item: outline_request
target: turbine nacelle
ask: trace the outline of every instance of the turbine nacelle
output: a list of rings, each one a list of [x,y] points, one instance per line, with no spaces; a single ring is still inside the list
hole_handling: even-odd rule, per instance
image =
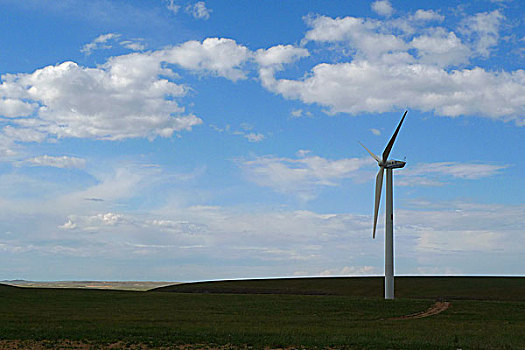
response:
[[[386,164],[382,162],[379,162],[378,165],[383,167],[386,169],[395,169],[402,168],[404,167],[406,163],[405,161],[391,160],[387,160]]]

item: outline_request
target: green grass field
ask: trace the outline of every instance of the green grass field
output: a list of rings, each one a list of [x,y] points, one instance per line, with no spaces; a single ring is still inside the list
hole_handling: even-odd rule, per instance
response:
[[[369,287],[378,284],[375,279],[334,278],[330,279],[298,279],[222,282],[209,283],[204,293],[187,293],[200,284],[179,285],[170,289],[187,288],[184,293],[170,292],[138,292],[70,289],[41,289],[0,286],[0,339],[46,341],[48,348],[69,340],[100,346],[121,341],[121,346],[128,344],[143,344],[151,347],[170,346],[177,344],[228,344],[226,348],[242,348],[248,346],[255,348],[292,346],[310,348],[382,349],[525,349],[525,303],[523,293],[525,278],[470,280],[466,278],[440,279],[434,284],[428,284],[433,279],[396,280],[401,298],[386,302],[374,292],[372,297],[365,297]],[[386,319],[424,310],[433,304],[436,291],[441,297],[441,288],[455,292],[451,307],[442,313],[427,318],[406,320],[390,320]],[[481,300],[470,300],[465,293],[476,286],[474,282],[479,283],[490,292]],[[251,292],[285,294],[241,294]],[[222,294],[225,284],[230,294]],[[213,293],[209,289],[213,284],[217,287]],[[401,294],[406,287],[406,295]]]

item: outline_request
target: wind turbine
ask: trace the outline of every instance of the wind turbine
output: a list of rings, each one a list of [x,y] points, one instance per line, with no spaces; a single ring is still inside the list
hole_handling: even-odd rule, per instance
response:
[[[394,299],[394,261],[393,238],[393,169],[403,168],[407,162],[395,160],[389,160],[388,157],[407,112],[406,110],[401,120],[389,142],[384,150],[381,158],[373,153],[361,144],[367,151],[377,162],[380,168],[376,177],[375,200],[374,220],[373,231],[373,238],[375,239],[376,228],[381,194],[384,170],[386,169],[386,201],[385,244],[385,299]]]

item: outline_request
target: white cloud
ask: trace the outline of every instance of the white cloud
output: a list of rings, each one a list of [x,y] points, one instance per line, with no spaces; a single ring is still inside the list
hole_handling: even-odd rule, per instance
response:
[[[301,109],[293,109],[291,113],[292,117],[297,118],[301,118],[299,117],[303,116],[303,110]]]
[[[21,117],[27,116],[32,114],[34,110],[37,106],[35,103],[30,103],[16,99],[10,98],[2,98],[0,101],[0,115],[8,118]],[[0,94],[2,91],[0,89]]]
[[[111,57],[106,63],[95,68],[83,67],[74,62],[66,62],[36,70],[32,73],[6,74],[1,77],[0,90],[0,117],[11,118],[10,134],[28,135],[30,129],[34,135],[46,135],[50,138],[63,138],[68,137],[119,140],[130,138],[142,138],[169,137],[176,132],[187,130],[202,123],[201,119],[185,112],[176,100],[186,94],[188,87],[171,81],[177,77],[173,67],[165,66],[172,64],[204,74],[210,74],[234,80],[247,78],[242,66],[251,56],[251,52],[245,47],[230,39],[208,38],[202,42],[190,41],[175,47],[155,51]],[[99,44],[117,38],[117,34],[106,34],[93,41]],[[123,41],[122,44],[134,49],[142,49],[136,42]],[[249,135],[250,140],[260,139],[260,135]]]
[[[10,125],[6,125],[0,132],[0,160],[4,161],[7,160],[15,160],[23,147],[19,143],[36,142],[41,142],[45,140],[47,135],[31,128],[24,128],[14,127]]]
[[[308,154],[312,154],[312,151],[308,150],[301,149],[296,152],[297,157],[302,158],[306,157]]]
[[[123,220],[123,216],[122,215],[109,212],[109,213],[98,214],[90,218],[90,219],[95,221],[99,221],[105,225],[113,226],[117,224]]]
[[[1,160],[5,160],[10,158],[16,156],[18,152],[17,151],[16,149],[18,148],[14,140],[4,135],[0,134],[0,158]]]
[[[421,211],[420,215],[406,209],[397,211],[397,220],[402,223],[398,229],[416,237],[415,246],[416,251],[427,253],[435,252],[448,254],[450,256],[458,252],[489,252],[506,251],[508,255],[524,249],[524,242],[517,238],[515,247],[511,241],[518,236],[517,232],[523,228],[516,222],[516,218],[523,214],[525,206],[482,205],[458,202],[460,203],[441,203],[443,208],[430,209]],[[421,256],[420,260],[424,260],[424,256]]]
[[[292,45],[278,45],[265,49],[258,49],[255,53],[255,59],[258,64],[263,67],[273,66],[282,67],[283,64],[291,63],[301,58],[309,56],[308,49],[296,47]]]
[[[467,180],[474,180],[494,176],[500,174],[502,170],[509,167],[509,165],[502,165],[469,163],[447,162],[438,162],[436,163],[424,163],[417,164],[399,173],[399,180],[395,183],[400,186],[439,186],[444,185],[447,178],[453,178]]]
[[[120,45],[128,49],[135,51],[143,51],[146,47],[146,45],[139,39],[135,39],[137,40],[126,40],[119,42]]]
[[[462,21],[461,31],[470,36],[476,50],[482,56],[488,57],[492,48],[497,45],[499,38],[499,31],[501,26],[501,22],[506,18],[498,9],[493,11],[480,13],[466,18]]]
[[[315,189],[321,186],[337,186],[340,180],[348,178],[358,179],[364,175],[360,171],[362,167],[376,164],[371,158],[358,158],[331,160],[316,156],[307,150],[299,150],[297,153],[298,159],[268,156],[258,157],[251,160],[240,160],[239,165],[247,175],[248,179],[261,186],[269,187],[278,192],[293,194],[304,200],[309,200],[315,197]],[[450,162],[440,162],[436,163],[420,163],[403,170],[397,175],[396,186],[440,186],[445,185],[448,179],[476,180],[497,175],[504,169],[508,168],[508,165],[483,164]]]
[[[141,38],[130,40],[125,40],[117,41],[121,38],[121,34],[113,33],[109,33],[107,34],[103,34],[94,39],[93,41],[83,46],[81,52],[85,53],[86,55],[90,55],[93,51],[101,49],[112,49],[113,45],[118,43],[121,46],[134,51],[140,51],[144,50],[146,46]]]
[[[186,221],[176,220],[156,219],[146,221],[146,226],[152,225],[158,227],[162,230],[170,233],[181,234],[194,234],[205,233],[208,229],[206,225],[201,224],[197,224]]]
[[[420,175],[428,173],[438,173],[462,179],[478,179],[493,176],[499,173],[503,169],[508,168],[508,165],[479,164],[473,163],[442,162],[441,162],[435,163],[419,164],[411,170],[411,175]]]
[[[409,176],[411,175],[404,176],[400,172],[399,180],[396,180],[396,186],[416,186],[437,187],[442,186],[446,184],[443,180],[439,178],[439,175],[434,174],[430,174],[426,176]]]
[[[17,128],[7,125],[2,130],[2,134],[10,140],[14,141],[27,142],[41,142],[45,140],[46,134],[43,133],[30,128]]]
[[[260,49],[256,51],[254,55],[256,63],[259,65],[259,76],[263,86],[270,88],[266,85],[271,81],[276,71],[280,71],[284,68],[283,65],[291,63],[301,58],[309,56],[308,50],[290,45],[278,45],[265,49]]]
[[[309,17],[306,22],[312,27],[305,35],[305,42],[337,44],[342,46],[345,59],[337,63],[322,63],[316,65],[300,79],[279,79],[275,76],[284,66],[311,54],[307,49],[290,45],[280,45],[252,52],[232,39],[208,38],[202,41],[190,41],[174,47],[156,51],[113,57],[100,67],[88,68],[69,61],[25,74],[4,74],[0,86],[0,116],[14,118],[11,131],[20,128],[53,138],[76,137],[115,140],[138,137],[169,137],[175,132],[187,130],[203,122],[197,117],[186,113],[176,100],[185,95],[188,88],[172,81],[176,74],[173,65],[199,73],[220,76],[235,81],[248,78],[249,61],[257,62],[262,86],[287,98],[326,107],[328,113],[382,112],[410,108],[446,116],[473,115],[525,124],[525,74],[524,70],[491,72],[479,67],[455,69],[449,67],[467,64],[473,51],[488,51],[497,41],[500,23],[504,18],[498,10],[473,16],[462,22],[463,33],[474,39],[470,48],[456,33],[437,27],[428,27],[415,34],[398,35],[395,30],[400,24],[399,19],[383,21],[351,17],[333,19],[325,16]],[[442,19],[438,14],[429,10],[418,10],[406,22],[423,22]],[[119,36],[115,32],[99,36],[92,43],[105,45]],[[120,41],[133,49],[141,49],[140,42]],[[254,133],[249,139],[261,138]],[[299,115],[299,108],[291,116]]]
[[[56,137],[76,137],[115,140],[138,137],[169,137],[176,131],[189,130],[203,121],[193,115],[183,115],[184,110],[173,100],[186,94],[186,86],[178,85],[160,76],[172,74],[170,70],[161,67],[161,61],[154,55],[149,53],[125,55],[111,58],[106,64],[97,68],[88,68],[82,67],[73,62],[66,62],[53,66],[49,66],[28,74],[4,75],[0,87],[0,94],[21,101],[31,101],[34,116],[13,120],[14,124]]]
[[[299,159],[269,156],[257,157],[251,160],[243,160],[239,161],[240,166],[246,173],[248,178],[261,186],[269,187],[279,192],[295,194],[301,198],[307,200],[313,198],[313,189],[317,186],[335,186],[339,180],[351,177],[364,165],[368,165],[372,162],[367,158],[363,159],[357,158],[335,160],[331,160],[309,154],[305,149],[298,152]]]
[[[77,236],[103,243],[103,250],[118,249],[117,256],[122,254],[158,256],[176,254],[180,256],[194,256],[205,255],[209,258],[258,260],[262,262],[281,261],[309,261],[323,259],[319,254],[323,248],[319,243],[334,240],[347,240],[346,226],[353,225],[353,230],[363,230],[366,225],[362,217],[345,214],[319,214],[308,211],[296,211],[245,213],[226,208],[216,207],[195,206],[186,208],[168,209],[161,213],[145,216],[117,214],[110,212],[93,215],[68,215],[65,223],[59,227],[64,231],[75,230]],[[102,254],[87,247],[88,254],[95,256]],[[139,233],[148,232],[147,236]]]
[[[171,12],[174,14],[177,14],[181,6],[176,4],[175,1],[176,0],[164,0],[166,4],[166,8]]]
[[[324,63],[316,65],[307,77],[301,80],[277,79],[272,75],[263,76],[264,85],[269,89],[291,99],[297,99],[309,104],[314,103],[328,107],[331,113],[343,112],[353,114],[364,112],[374,112],[379,113],[407,108],[433,112],[440,115],[453,117],[463,115],[482,116],[505,121],[514,121],[519,125],[525,124],[525,71],[521,70],[510,72],[488,72],[481,68],[465,69],[448,72],[436,66],[421,64],[381,64],[364,61],[355,61],[348,63],[328,64]]]
[[[44,166],[62,168],[84,168],[86,163],[85,159],[75,157],[63,156],[54,156],[44,155],[24,160],[20,164],[27,164],[33,166]]]
[[[394,11],[389,1],[387,0],[379,0],[372,3],[371,7],[373,11],[382,16],[386,16],[387,17],[391,16]]]
[[[309,17],[305,20],[312,29],[305,34],[305,41],[328,42],[346,42],[351,50],[355,50],[355,55],[359,57],[364,57],[375,60],[385,53],[402,51],[406,50],[408,46],[403,39],[388,32],[384,33],[383,22],[374,20],[352,17],[337,18],[335,19],[324,16],[318,16],[316,17]]]
[[[363,276],[378,275],[382,271],[375,266],[344,266],[343,268],[329,269],[324,270],[314,275],[323,277],[332,276]]]
[[[410,44],[414,48],[417,50],[417,54],[419,58],[419,62],[427,64],[435,64],[441,67],[445,67],[457,65],[469,62],[469,57],[471,53],[470,49],[456,36],[454,32],[449,32],[442,28],[435,28],[437,29],[427,31],[429,33],[414,37]]]
[[[128,218],[124,215],[110,212],[105,213],[98,213],[95,215],[83,216],[85,215],[74,215],[76,214],[69,215],[66,221],[63,225],[58,226],[59,229],[64,230],[73,230],[91,232],[101,232],[99,231],[107,232],[118,226],[133,224],[134,219]]]
[[[210,72],[215,75],[224,77],[234,81],[241,79],[246,79],[246,75],[242,68],[242,64],[249,58],[251,53],[246,47],[239,45],[232,39],[218,38],[207,38],[202,43],[197,41],[188,41],[179,46],[159,52],[159,56],[166,62],[176,64],[186,69],[202,72]]]
[[[438,21],[440,22],[444,20],[444,16],[443,16],[436,12],[432,10],[425,10],[419,9],[414,13],[413,17],[415,20],[422,21]]]
[[[278,69],[260,68],[259,75],[264,87],[289,99],[296,99],[308,104],[316,104],[326,107],[329,114],[342,113],[355,114],[365,112],[380,113],[408,108],[453,117],[463,115],[477,116],[506,121],[513,121],[518,125],[525,125],[525,71],[491,71],[475,66],[465,68],[477,54],[488,54],[497,43],[501,24],[505,17],[498,11],[477,14],[462,20],[459,32],[432,26],[431,21],[442,21],[444,17],[431,10],[419,10],[405,18],[379,20],[352,17],[334,18],[323,16],[308,16],[305,21],[311,28],[305,35],[303,42],[310,45],[322,43],[338,55],[335,63],[324,62],[316,65],[300,79],[279,79],[275,76]]]
[[[227,125],[221,128],[214,124],[210,124],[210,127],[214,130],[220,133],[225,133],[229,135],[233,135],[242,136],[250,142],[254,142],[255,143],[263,141],[267,136],[262,133],[254,131],[254,126],[250,124],[246,123],[240,123],[240,130],[233,129],[231,125]]]
[[[264,140],[265,138],[264,134],[251,132],[243,135],[249,142],[260,142]]]
[[[101,199],[104,201],[116,201],[136,196],[143,189],[150,184],[154,184],[156,180],[159,176],[160,170],[153,168],[138,168],[132,165],[128,166],[120,166],[110,171],[95,175],[97,183],[80,191],[70,193],[58,199],[70,206],[74,203],[81,206],[86,198],[92,198]]]
[[[265,135],[261,133],[255,132],[247,132],[243,130],[235,130],[237,131],[232,131],[231,134],[241,136],[245,138],[250,142],[255,142],[255,143],[263,141],[265,139]],[[228,132],[229,134],[229,130],[227,130]]]
[[[377,136],[381,135],[381,131],[377,129],[373,128],[371,128],[370,131],[376,136]]]
[[[379,218],[379,233],[375,240],[371,240],[372,208],[365,215],[270,208],[229,207],[194,205],[181,205],[179,195],[159,204],[158,198],[171,196],[164,191],[161,197],[151,193],[152,183],[165,183],[168,179],[161,168],[129,166],[96,176],[96,185],[57,196],[22,198],[6,196],[6,190],[0,201],[0,219],[13,233],[0,237],[0,249],[8,261],[17,261],[20,254],[29,253],[39,261],[46,262],[51,253],[54,260],[73,255],[86,258],[77,264],[96,264],[103,256],[105,265],[113,261],[132,262],[141,257],[149,260],[148,278],[183,280],[291,275],[300,270],[302,275],[366,275],[381,273],[383,261],[383,217]],[[453,268],[456,273],[520,273],[518,266],[525,244],[522,235],[524,223],[515,219],[525,216],[525,205],[483,205],[461,202],[418,201],[400,203],[395,220],[397,257],[411,262],[398,267],[398,273],[412,274],[430,270],[434,273],[445,273]],[[288,167],[280,174],[321,187],[327,182],[334,184],[353,173],[344,162],[318,159],[307,150],[300,150],[296,158],[274,161]],[[144,198],[144,192],[158,204],[153,208],[142,207],[136,212],[126,204]],[[163,270],[168,259],[175,259],[178,268]],[[124,269],[118,272],[120,276],[133,275],[135,269]],[[304,170],[309,175],[288,174],[295,168]],[[2,186],[14,187],[4,175],[1,180]],[[467,171],[449,171],[468,179]],[[21,186],[27,188],[28,182],[12,178]],[[24,266],[34,266],[34,260],[24,259]],[[503,257],[510,259],[514,264],[500,263]],[[85,198],[101,198],[105,201],[86,201]],[[71,268],[82,267],[73,262]],[[34,186],[42,187],[40,179]],[[57,275],[65,270],[57,269]]]
[[[156,211],[140,214],[105,211],[77,215],[72,208],[60,221],[49,219],[49,213],[42,214],[43,205],[33,205],[41,211],[27,211],[27,207],[18,207],[12,203],[0,202],[2,221],[21,228],[0,241],[0,251],[13,257],[29,252],[37,256],[53,253],[53,257],[76,255],[90,258],[93,264],[102,256],[108,261],[133,261],[139,257],[148,257],[153,265],[148,267],[149,278],[164,278],[168,275],[177,280],[186,280],[267,276],[289,276],[299,271],[301,275],[367,275],[381,273],[383,261],[382,221],[381,217],[378,237],[374,241],[370,238],[372,215],[357,215],[340,213],[316,213],[311,211],[267,210],[258,211],[206,206],[179,207],[170,203]],[[453,271],[459,274],[484,273],[520,273],[518,266],[513,270],[505,269],[500,262],[503,257],[519,261],[524,248],[523,223],[515,218],[525,216],[525,206],[483,205],[462,202],[450,203],[434,203],[432,207],[417,205],[416,209],[398,208],[396,212],[396,243],[399,259],[408,259],[413,263],[398,267],[399,274],[411,274],[427,271],[437,274]],[[173,271],[155,272],[157,264],[165,264],[166,258],[175,258],[179,267]],[[119,274],[126,275],[133,272],[119,269]],[[25,216],[14,215],[18,210],[24,210]],[[24,232],[37,232],[42,235],[29,235]],[[34,225],[38,219],[38,229],[26,225]],[[220,260],[223,264],[209,264]],[[22,220],[23,226],[14,225]],[[277,270],[274,262],[280,262]]]
[[[248,123],[241,123],[240,125],[241,129],[245,130],[246,131],[250,131],[254,129],[254,126],[252,124]]]
[[[477,230],[473,231],[463,230],[454,230],[438,233],[429,230],[422,233],[419,239],[418,248],[423,251],[452,251],[456,252],[475,251],[486,251],[502,249],[502,245],[498,243],[503,239],[502,235],[496,232],[485,230]]]
[[[68,220],[62,225],[58,226],[59,229],[68,230],[72,230],[76,228],[76,224],[72,222],[72,220],[68,218]]]
[[[309,118],[313,117],[313,116],[312,112],[308,111],[304,111],[303,109],[295,109],[291,111],[291,114],[292,118],[296,118],[309,117]]]
[[[103,34],[94,39],[93,41],[89,43],[84,45],[81,50],[81,52],[85,53],[86,55],[90,55],[94,50],[103,49],[108,49],[112,47],[113,46],[107,42],[112,41],[119,38],[122,35],[115,33],[106,33],[108,34]]]
[[[212,11],[212,10],[207,8],[205,2],[203,1],[199,1],[193,4],[189,4],[186,8],[186,12],[190,14],[195,18],[198,19],[208,20]]]

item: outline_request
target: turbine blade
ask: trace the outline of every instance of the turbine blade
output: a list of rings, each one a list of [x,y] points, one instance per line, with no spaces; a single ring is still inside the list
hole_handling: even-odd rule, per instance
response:
[[[400,122],[393,135],[385,149],[382,155],[383,161],[384,164],[387,160],[395,140],[402,124],[407,113],[407,111],[406,110]]]
[[[368,149],[360,142],[359,143],[373,158],[378,162],[380,162],[380,158],[376,155],[373,153]]]
[[[380,202],[380,199],[382,190],[382,186],[384,170],[384,166],[381,166],[378,173],[376,177],[376,181],[375,200],[374,221],[373,230],[373,238],[375,239],[376,228],[377,224],[377,220]]]

